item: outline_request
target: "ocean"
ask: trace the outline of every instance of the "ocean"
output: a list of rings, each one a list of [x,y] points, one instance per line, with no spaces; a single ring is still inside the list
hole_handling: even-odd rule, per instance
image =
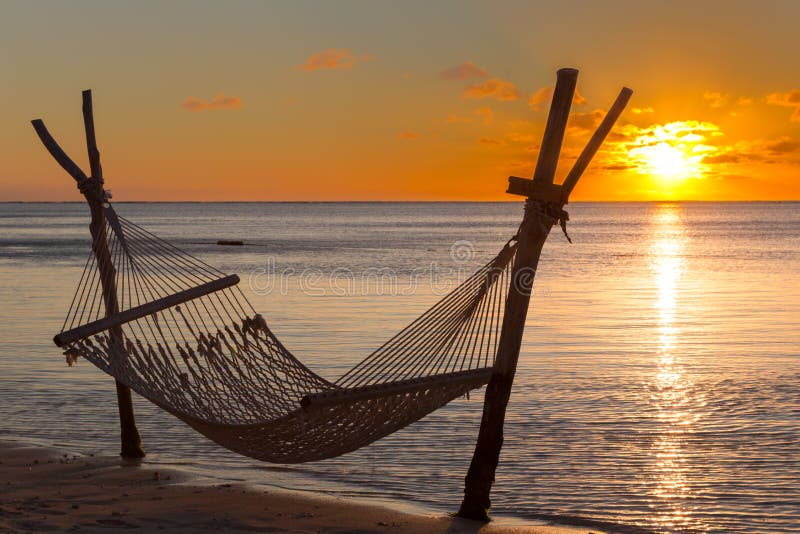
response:
[[[610,529],[668,532],[800,532],[800,203],[578,203],[569,206],[571,246],[556,227],[547,242],[538,271],[505,429],[505,441],[493,494],[493,515],[512,520],[549,519]],[[333,380],[432,305],[460,280],[496,253],[515,232],[523,211],[519,203],[119,203],[118,213],[222,270],[240,275],[242,288],[282,342],[310,368]],[[81,203],[0,204],[0,438],[66,446],[82,452],[118,453],[118,427],[113,381],[85,361],[69,368],[51,339],[59,331],[89,251],[88,209]],[[483,395],[478,390],[405,429],[366,448],[332,460],[292,466],[265,465],[223,450],[140,398],[135,398],[138,421],[150,463],[179,466],[209,480],[231,480],[403,503],[440,513],[457,510],[480,421]],[[220,239],[243,240],[241,247],[217,246]]]

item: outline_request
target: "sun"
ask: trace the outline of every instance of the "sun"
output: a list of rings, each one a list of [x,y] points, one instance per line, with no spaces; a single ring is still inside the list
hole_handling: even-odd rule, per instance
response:
[[[634,148],[631,153],[638,161],[639,172],[650,175],[666,182],[679,182],[691,177],[696,177],[702,174],[701,161],[703,156],[693,151],[690,143],[682,142],[677,143],[673,141],[663,141]]]
[[[672,184],[691,178],[701,177],[705,170],[701,160],[715,149],[705,143],[708,137],[715,134],[718,130],[712,125],[695,121],[679,121],[662,125],[656,125],[644,130],[635,140],[629,154],[635,162],[639,172],[654,177],[663,183]]]
[[[642,151],[649,171],[653,174],[668,180],[682,180],[690,176],[695,167],[690,155],[689,156],[682,150],[665,142],[649,147]]]

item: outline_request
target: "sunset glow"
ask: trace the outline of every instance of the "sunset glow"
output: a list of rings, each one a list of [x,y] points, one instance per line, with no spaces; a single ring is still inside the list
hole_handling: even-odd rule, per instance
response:
[[[680,121],[668,124],[655,126],[651,131],[642,133],[632,142],[627,154],[629,159],[637,165],[638,172],[657,180],[665,193],[669,193],[675,187],[676,183],[689,178],[700,178],[710,170],[702,163],[704,158],[717,152],[718,148],[706,144],[710,135],[719,135],[719,131],[714,125]]]
[[[698,156],[689,156],[682,149],[677,148],[666,142],[662,142],[657,144],[639,149],[632,149],[631,155],[641,154],[645,161],[649,172],[668,181],[672,181],[684,179],[698,172]]]
[[[558,67],[581,69],[558,175],[564,177],[623,84],[635,90],[632,100],[575,191],[573,200],[736,200],[800,198],[800,88],[796,67],[795,21],[800,19],[800,3],[776,0],[763,5],[704,2],[682,7],[620,0],[604,11],[579,2],[541,9],[537,3],[493,4],[470,2],[366,5],[346,1],[237,4],[235,10],[220,4],[51,3],[7,2],[0,20],[0,50],[0,64],[8,75],[0,90],[6,112],[0,128],[0,200],[78,200],[74,189],[38,145],[28,121],[39,116],[82,165],[80,90],[93,88],[99,144],[108,181],[120,200],[515,200],[504,193],[508,175],[532,176]],[[96,32],[73,32],[87,23],[88,16]]]

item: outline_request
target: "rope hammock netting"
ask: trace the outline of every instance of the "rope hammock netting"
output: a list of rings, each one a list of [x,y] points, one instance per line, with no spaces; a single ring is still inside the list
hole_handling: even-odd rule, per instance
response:
[[[359,448],[400,429],[488,381],[496,352],[515,246],[511,241],[491,260],[430,309],[333,383],[312,372],[281,344],[238,287],[239,277],[225,274],[122,217],[106,201],[104,208],[106,225],[97,232],[61,333],[54,340],[64,348],[69,362],[80,356],[221,445],[249,457],[276,463],[297,463],[333,457]],[[115,296],[116,311],[108,316],[106,307],[109,287]],[[97,248],[105,246],[108,254],[97,254]]]

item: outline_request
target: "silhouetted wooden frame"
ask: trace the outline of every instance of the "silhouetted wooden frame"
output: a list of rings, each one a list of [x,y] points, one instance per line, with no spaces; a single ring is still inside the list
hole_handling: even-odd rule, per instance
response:
[[[87,201],[91,214],[90,230],[92,237],[92,248],[96,258],[101,280],[106,316],[115,316],[119,310],[115,280],[115,270],[110,255],[106,233],[105,205],[107,200],[103,187],[103,178],[99,151],[97,147],[94,123],[91,90],[84,90],[82,94],[82,109],[91,174],[88,178],[85,173],[61,148],[49,132],[41,119],[32,120],[32,124],[43,145],[64,170],[74,178]],[[132,458],[140,458],[145,455],[138,429],[136,425],[131,390],[125,385],[116,380],[116,388],[121,429],[121,456]],[[110,326],[110,335],[113,342],[124,352],[120,326]]]
[[[527,197],[526,214],[517,236],[518,243],[493,372],[486,389],[482,419],[475,450],[465,481],[464,497],[457,516],[488,522],[491,504],[490,495],[503,442],[504,420],[516,371],[523,333],[531,296],[533,281],[543,246],[555,221],[543,213],[548,206],[560,209],[566,204],[574,187],[608,134],[633,93],[629,88],[623,88],[615,102],[581,154],[562,185],[558,186],[553,183],[571,105],[574,95],[578,73],[576,69],[560,69],[557,74],[557,80],[533,180],[510,177],[508,192]]]

